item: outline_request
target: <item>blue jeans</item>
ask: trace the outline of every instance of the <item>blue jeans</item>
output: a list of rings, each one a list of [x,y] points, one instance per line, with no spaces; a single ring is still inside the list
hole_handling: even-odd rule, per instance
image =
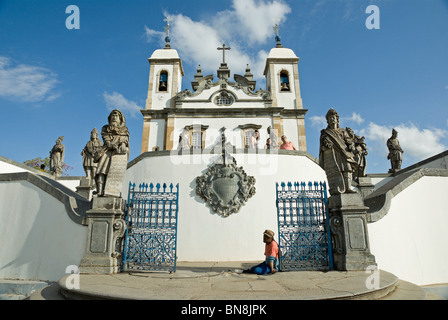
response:
[[[255,266],[250,268],[250,271],[256,274],[261,275],[265,275],[271,273],[271,270],[268,264],[264,261],[263,262]]]

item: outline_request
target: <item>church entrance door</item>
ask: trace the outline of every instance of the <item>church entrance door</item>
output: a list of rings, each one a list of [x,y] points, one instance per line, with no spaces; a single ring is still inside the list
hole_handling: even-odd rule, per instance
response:
[[[331,239],[329,224],[328,202],[325,182],[317,182],[311,183],[297,182],[293,183],[289,182],[286,184],[282,182],[281,184],[276,183],[277,197],[276,203],[278,216],[279,240],[279,244],[281,252],[280,267],[281,271],[298,270],[329,270],[333,269],[333,259]]]
[[[139,190],[135,189],[135,184],[130,183],[128,195],[126,218],[128,228],[127,229],[123,247],[122,264],[123,271],[130,270],[165,270],[171,272],[176,272],[177,244],[177,227],[178,205],[179,185],[173,186],[173,184],[168,185],[139,184]]]

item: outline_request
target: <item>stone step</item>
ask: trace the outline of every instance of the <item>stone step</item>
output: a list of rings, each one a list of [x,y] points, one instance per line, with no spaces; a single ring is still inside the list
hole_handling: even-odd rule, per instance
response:
[[[403,280],[399,280],[394,291],[383,297],[379,300],[445,300],[435,294],[426,292],[423,288],[417,285]]]

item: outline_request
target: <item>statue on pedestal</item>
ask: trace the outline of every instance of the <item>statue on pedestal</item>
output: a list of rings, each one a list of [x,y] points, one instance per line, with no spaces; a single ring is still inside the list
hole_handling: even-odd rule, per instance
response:
[[[398,138],[397,140],[398,133],[394,128],[392,131],[392,135],[387,141],[387,146],[389,150],[389,153],[387,157],[391,162],[391,168],[388,173],[393,173],[397,172],[401,169],[401,165],[403,157],[403,152],[404,152],[401,147]]]
[[[52,172],[55,176],[59,176],[62,174],[63,170],[63,164],[65,153],[65,147],[62,143],[64,136],[60,136],[56,141],[56,143],[50,152],[50,172]]]
[[[88,141],[85,147],[82,151],[81,154],[83,158],[83,167],[86,174],[86,178],[90,180],[93,184],[95,177],[96,173],[97,165],[94,161],[95,154],[103,147],[103,144],[99,137],[98,129],[94,128],[91,132],[91,136],[90,141]]]
[[[124,115],[121,111],[115,109],[110,114],[108,118],[109,124],[102,127],[101,133],[104,145],[95,155],[95,162],[98,163],[97,171],[95,177],[96,188],[97,190],[95,194],[99,196],[104,196],[107,188],[107,184],[111,185],[112,183],[116,182],[113,188],[113,192],[112,196],[119,196],[122,182],[126,169],[127,162],[129,155],[129,133]]]
[[[80,273],[111,274],[119,272],[120,266],[123,238],[127,226],[125,219],[126,202],[121,196],[122,184],[126,171],[129,154],[129,133],[123,113],[118,110],[113,110],[108,117],[108,125],[103,126],[101,132],[103,144],[95,153],[94,161],[98,166],[95,174],[96,192],[94,192],[97,196],[92,199],[92,209],[87,211],[88,219],[88,238],[86,252],[80,264]]]
[[[355,145],[353,139],[345,129],[339,127],[339,115],[332,107],[325,116],[328,124],[327,128],[321,131],[320,141],[319,164],[326,172],[329,184],[329,191],[331,195],[349,193],[355,193],[357,192],[351,189],[352,179],[352,173],[358,169],[358,163],[355,159],[354,153],[355,149]]]
[[[352,150],[353,148],[354,159],[357,163],[357,169],[353,171],[353,178],[359,182],[359,177],[366,177],[366,168],[367,164],[366,157],[368,152],[365,141],[365,137],[361,137],[355,134],[351,128],[347,127],[346,130],[350,137],[353,142]]]

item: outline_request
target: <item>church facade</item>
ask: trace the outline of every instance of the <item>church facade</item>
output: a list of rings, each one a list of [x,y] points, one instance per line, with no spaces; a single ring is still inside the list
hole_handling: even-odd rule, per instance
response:
[[[145,109],[141,111],[144,119],[141,152],[182,149],[205,150],[212,148],[218,143],[221,128],[225,127],[228,141],[237,149],[264,149],[267,138],[274,136],[280,140],[281,135],[286,135],[288,140],[292,142],[297,150],[306,151],[305,115],[307,111],[303,106],[300,89],[298,66],[299,59],[291,49],[285,48],[279,42],[276,47],[271,49],[265,65],[266,90],[262,89],[256,90],[256,83],[248,65],[244,75],[233,74],[233,78],[225,60],[225,52],[230,49],[224,45],[218,49],[223,51],[223,60],[215,75],[203,75],[199,66],[189,89],[181,90],[184,73],[181,59],[176,50],[167,45],[164,49],[156,50],[148,60],[150,65],[148,92]],[[251,138],[256,130],[260,133],[256,145],[251,144]]]

